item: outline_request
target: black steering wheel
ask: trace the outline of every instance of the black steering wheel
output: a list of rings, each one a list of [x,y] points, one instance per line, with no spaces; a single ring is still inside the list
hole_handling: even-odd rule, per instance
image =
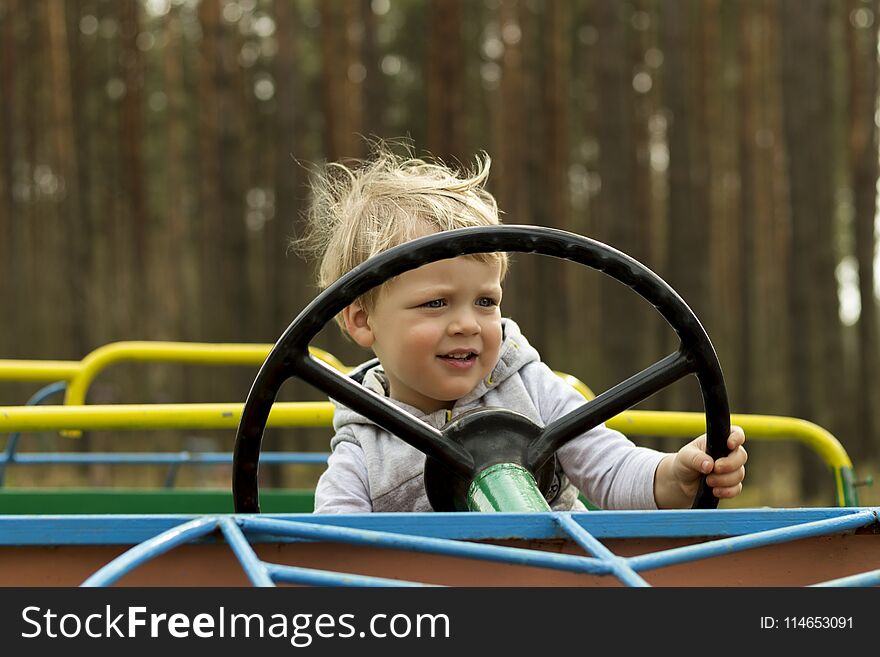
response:
[[[246,401],[235,439],[232,486],[236,513],[259,513],[258,474],[260,447],[269,412],[283,382],[297,376],[426,454],[425,480],[429,498],[435,510],[462,509],[461,493],[479,472],[493,463],[517,462],[534,475],[542,492],[546,491],[555,453],[564,444],[689,374],[696,374],[702,395],[707,427],[707,452],[714,460],[728,454],[726,443],[730,430],[729,406],[721,369],[715,350],[699,320],[683,300],[665,281],[639,262],[607,245],[567,231],[523,225],[460,228],[425,236],[380,253],[345,274],[312,301],[286,329],[259,370]],[[308,346],[324,325],[365,292],[402,273],[436,261],[464,255],[502,251],[534,253],[569,260],[597,270],[626,285],[654,306],[676,332],[680,341],[678,350],[541,429],[518,412],[486,408],[457,418],[439,431],[309,354]],[[718,503],[703,475],[692,508],[716,508]]]

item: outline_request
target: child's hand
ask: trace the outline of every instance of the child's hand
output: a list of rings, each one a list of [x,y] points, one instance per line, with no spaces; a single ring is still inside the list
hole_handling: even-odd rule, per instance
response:
[[[735,497],[742,491],[742,482],[745,476],[745,466],[748,456],[744,447],[745,435],[741,427],[732,426],[727,442],[730,454],[715,461],[705,452],[706,433],[682,447],[679,451],[664,458],[659,467],[655,479],[655,497],[659,508],[679,508],[690,505],[697,492],[701,476],[706,475],[707,485],[711,487],[714,496],[722,499]]]

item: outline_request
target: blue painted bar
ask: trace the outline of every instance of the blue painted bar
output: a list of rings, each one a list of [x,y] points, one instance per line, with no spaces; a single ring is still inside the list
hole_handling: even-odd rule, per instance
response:
[[[581,526],[572,520],[571,513],[560,513],[555,516],[556,522],[568,533],[570,537],[588,552],[608,564],[611,571],[621,582],[630,587],[650,587],[648,583],[632,569],[625,558],[618,557],[608,549]]]
[[[318,541],[331,541],[382,548],[422,552],[441,555],[500,562],[525,566],[550,568],[573,572],[600,575],[608,574],[611,570],[606,563],[591,557],[558,554],[521,548],[481,544],[411,535],[405,535],[341,527],[324,526],[298,522],[263,519],[253,516],[239,516],[239,522],[244,532],[292,536]]]
[[[244,571],[254,586],[261,587],[274,587],[274,583],[266,566],[258,557],[232,517],[227,516],[219,518],[219,525],[226,540],[242,566]]]
[[[86,587],[110,586],[121,577],[140,565],[180,545],[186,544],[215,530],[220,520],[216,517],[206,516],[181,525],[143,542],[124,553],[100,569],[86,580],[81,586]]]
[[[376,514],[349,515],[277,514],[255,517],[287,520],[331,526],[346,526],[430,537],[472,540],[486,540],[494,538],[515,538],[532,539],[565,538],[548,514],[490,514],[486,515],[453,513]],[[0,545],[130,545],[139,543],[201,516],[190,514],[140,515],[0,515]],[[262,537],[250,536],[251,542],[299,542],[304,539],[285,537]]]
[[[812,587],[857,587],[880,586],[880,570],[876,570],[867,572],[810,585]]]
[[[177,475],[181,464],[173,463],[169,465],[164,482],[163,487],[167,489],[171,489],[175,488]]]
[[[617,538],[690,537],[738,536],[833,518],[846,518],[866,511],[858,508],[827,507],[798,509],[733,509],[641,512],[633,511],[595,511],[570,514],[572,520],[598,539]],[[553,513],[518,514],[514,513],[473,514],[469,513],[422,513],[400,514],[375,513],[349,515],[277,514],[251,517],[296,521],[300,523],[371,530],[428,537],[470,540],[516,539],[529,540],[560,539],[568,537],[553,519]],[[0,515],[0,545],[133,545],[152,538],[179,525],[202,517],[194,514],[169,514],[165,515]],[[304,539],[293,537],[262,537],[250,536],[251,542],[296,542]],[[877,515],[878,509],[867,507],[868,511]]]
[[[867,510],[872,510],[876,517],[880,507],[846,507],[766,508],[752,509],[621,511],[607,511],[572,514],[572,519],[598,538],[663,537],[716,537],[737,536],[831,518],[840,518]]]
[[[288,583],[316,586],[373,587],[432,587],[437,585],[360,575],[274,564],[266,564],[267,569],[274,581]]]
[[[273,586],[276,581],[312,585],[339,586],[416,586],[420,583],[295,567],[261,562],[251,545],[258,542],[323,541],[418,552],[596,575],[612,575],[627,586],[649,586],[636,572],[809,537],[846,533],[877,523],[878,508],[837,508],[786,510],[789,525],[751,532],[763,515],[765,524],[776,525],[782,516],[769,510],[743,510],[726,512],[722,510],[685,512],[694,520],[701,516],[701,536],[712,536],[713,519],[730,529],[739,524],[746,534],[625,559],[612,553],[598,539],[590,524],[606,528],[611,520],[627,528],[629,537],[645,537],[645,519],[653,516],[680,517],[682,512],[615,512],[499,514],[369,514],[345,516],[314,516],[310,514],[190,516],[0,516],[0,543],[7,545],[126,544],[128,535],[145,534],[135,546],[88,578],[82,586],[108,586],[140,565],[180,545],[193,542],[227,541],[250,580],[257,586]],[[467,542],[471,540],[544,539],[563,537],[573,540],[593,556],[561,554],[533,549]],[[880,570],[824,582],[820,586],[870,586],[880,584]],[[29,541],[21,542],[23,533],[35,534]],[[222,539],[214,533],[220,527]],[[11,537],[6,529],[18,532]],[[362,529],[344,524],[367,526]]]
[[[14,432],[9,434],[4,452],[0,456],[0,487],[4,486],[5,476],[5,471],[7,464],[16,462],[18,456],[16,452],[21,433],[19,432]],[[32,406],[39,405],[52,396],[60,393],[66,391],[66,382],[60,381],[45,386],[32,395],[25,404],[25,406]]]
[[[877,512],[874,508],[856,512],[845,517],[831,518],[765,531],[652,553],[629,558],[629,564],[633,569],[641,571],[728,554],[748,549],[781,543],[804,538],[833,534],[858,529],[877,522]]]

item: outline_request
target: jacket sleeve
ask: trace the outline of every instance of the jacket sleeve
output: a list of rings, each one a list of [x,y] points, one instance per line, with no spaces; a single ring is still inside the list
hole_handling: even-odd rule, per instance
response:
[[[572,440],[558,450],[557,455],[567,477],[595,504],[604,509],[657,509],[653,488],[655,471],[665,454],[654,450],[637,446],[619,432],[600,425]],[[559,377],[543,362],[528,364],[521,372],[525,384],[545,425],[563,416],[585,403],[584,398],[573,388]]]
[[[354,442],[341,441],[337,443],[328,460],[328,467],[319,479],[315,493],[315,514],[370,513],[372,508],[368,479],[368,473],[362,448]]]

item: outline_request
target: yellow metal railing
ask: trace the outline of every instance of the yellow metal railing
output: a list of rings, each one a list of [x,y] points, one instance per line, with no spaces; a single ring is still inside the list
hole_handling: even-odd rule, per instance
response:
[[[73,379],[82,368],[82,361],[18,360],[8,360],[0,359],[0,380],[27,382],[43,382],[66,381]]]
[[[126,341],[110,343],[96,349],[80,361],[54,360],[22,360],[0,359],[0,380],[17,381],[69,381],[67,397],[72,405],[84,403],[88,388],[98,374],[112,365],[123,361],[170,362],[217,365],[261,365],[271,350],[273,344],[171,342],[155,341]],[[310,354],[343,371],[350,370],[330,353],[315,347],[310,347]]]
[[[197,403],[193,404],[130,404],[63,406],[34,406],[0,407],[0,433],[20,431],[27,432],[76,430],[80,431],[121,430],[196,429],[237,429],[244,405],[240,403]],[[275,427],[328,427],[332,425],[333,407],[330,402],[278,402],[273,405],[266,426]]]
[[[221,404],[175,404],[0,407],[0,433],[69,430],[237,429],[244,404],[225,403]],[[852,462],[840,442],[826,430],[810,422],[793,418],[773,416],[733,414],[730,421],[744,428],[749,440],[792,440],[801,442],[816,452],[832,470],[835,481],[837,502],[842,506],[857,506]],[[630,436],[644,435],[675,438],[690,438],[705,432],[705,417],[700,413],[656,411],[627,411],[606,422],[608,426]],[[333,407],[329,402],[277,402],[272,408],[267,423],[268,427],[328,427],[332,425]]]
[[[790,440],[802,443],[824,460],[834,476],[836,499],[839,506],[858,506],[853,465],[845,449],[838,439],[825,429],[809,421],[791,417],[743,414],[731,414],[731,423],[742,427],[749,441],[758,440]],[[677,438],[692,438],[706,432],[705,416],[701,413],[662,411],[627,411],[606,422],[608,427],[615,429],[629,436],[638,435]]]
[[[806,420],[791,417],[747,414],[731,414],[731,423],[742,427],[749,440],[793,440],[801,443],[818,454],[831,469],[835,480],[836,499],[841,506],[857,506],[857,496],[854,479],[854,467],[844,447],[835,436],[820,426]],[[705,415],[701,413],[666,411],[627,411],[606,422],[607,426],[630,436],[649,436],[675,438],[690,438],[703,434],[706,429]],[[595,396],[588,386],[572,375],[555,372],[589,400]]]
[[[193,429],[236,429],[244,404],[154,404],[84,405],[88,387],[98,374],[111,365],[123,361],[171,362],[218,365],[261,365],[272,348],[270,344],[221,344],[166,342],[120,342],[109,344],[92,352],[81,361],[34,361],[0,360],[0,380],[37,381],[64,380],[69,382],[64,406],[30,406],[0,407],[0,433],[59,430],[66,436],[79,436],[83,430]],[[733,414],[730,421],[744,428],[749,440],[791,440],[800,442],[818,454],[833,472],[838,504],[845,506],[857,505],[853,465],[843,445],[827,430],[806,420],[777,416]],[[676,438],[691,438],[705,432],[705,416],[700,413],[661,411],[627,411],[606,422],[608,426],[630,436],[650,436]],[[273,407],[266,425],[272,427],[328,427],[332,425],[333,406],[328,402],[278,402]],[[311,354],[344,372],[351,370],[326,351],[310,347]],[[595,397],[589,387],[572,375],[555,372],[588,399]]]
[[[85,404],[89,388],[97,376],[112,365],[126,361],[153,362],[168,362],[207,365],[262,365],[271,350],[273,344],[171,342],[155,341],[127,341],[107,344],[91,352],[80,361],[0,360],[0,380],[33,381],[67,381],[64,405],[77,406]],[[309,347],[311,354],[343,372],[350,371],[335,356],[319,348]],[[61,432],[66,437],[81,437],[81,430],[66,429]]]

